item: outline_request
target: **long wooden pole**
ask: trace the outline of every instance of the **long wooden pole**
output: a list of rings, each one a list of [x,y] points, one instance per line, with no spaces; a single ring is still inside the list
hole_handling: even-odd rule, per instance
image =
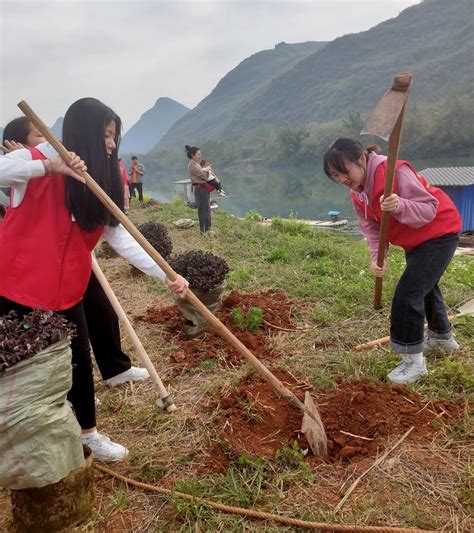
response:
[[[357,345],[353,348],[357,351],[363,351],[371,348],[377,346],[382,346],[386,344],[390,341],[390,336],[386,336],[381,338],[375,339],[362,344]],[[460,314],[452,315],[448,316],[448,320],[454,320],[464,315],[461,312]],[[424,328],[427,329],[429,325],[425,324]]]
[[[277,392],[291,404],[306,414],[319,425],[320,420],[286,387],[281,383],[259,359],[255,357],[239,339],[214,315],[205,306],[189,288],[184,296],[218,333],[245,357],[248,362],[252,364],[261,376],[269,382]],[[177,275],[171,267],[139,231],[128,218],[87,172],[80,172],[85,180],[85,184],[109,211],[125,228],[160,267],[165,273],[169,280],[175,281]],[[24,100],[17,105],[22,111],[55,149],[67,164],[70,160],[69,153],[62,143],[56,138],[40,118]]]
[[[147,369],[154,383],[159,395],[158,405],[167,411],[172,412],[176,410],[176,406],[172,401],[170,395],[161,380],[155,368],[142,344],[115,294],[98,263],[94,256],[92,258],[92,269],[118,317],[123,324],[128,335],[132,341],[142,365]]]
[[[396,163],[399,152],[404,115],[406,107],[406,102],[405,102],[394,128],[389,138],[387,165],[387,169],[383,197],[386,198],[392,194]],[[377,257],[377,264],[381,269],[384,265],[387,243],[389,220],[390,213],[386,212],[382,212],[382,217],[380,227],[380,233]],[[383,277],[376,277],[375,283],[374,302],[373,307],[377,310],[381,308],[381,302],[383,281]]]

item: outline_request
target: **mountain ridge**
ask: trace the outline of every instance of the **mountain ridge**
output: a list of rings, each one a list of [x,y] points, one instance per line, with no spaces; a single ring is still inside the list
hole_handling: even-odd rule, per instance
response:
[[[153,107],[144,112],[139,119],[125,134],[122,139],[120,150],[123,153],[144,153],[148,151],[158,144],[161,139],[172,126],[178,120],[189,111],[189,108],[178,102],[168,97],[159,97]]]

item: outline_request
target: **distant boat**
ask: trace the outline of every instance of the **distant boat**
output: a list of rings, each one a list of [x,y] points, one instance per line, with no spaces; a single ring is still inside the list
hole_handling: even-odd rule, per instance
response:
[[[342,219],[344,220],[328,221],[309,220],[301,219],[282,219],[289,222],[292,220],[306,224],[309,226],[314,227],[326,228],[331,227],[337,227],[344,226],[348,224],[348,220]],[[258,222],[258,223],[264,226],[272,226],[272,220],[265,218]]]

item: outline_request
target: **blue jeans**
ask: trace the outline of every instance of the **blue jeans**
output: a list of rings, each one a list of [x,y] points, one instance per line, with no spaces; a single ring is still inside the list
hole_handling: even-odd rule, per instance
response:
[[[442,237],[429,240],[421,244],[411,251],[406,253],[406,268],[397,285],[392,303],[391,314],[390,343],[392,348],[396,353],[405,354],[419,353],[423,351],[425,316],[428,323],[429,329],[435,333],[438,338],[451,338],[451,325],[448,319],[445,303],[438,285],[440,279],[451,261],[459,241],[459,236],[455,234],[450,234]]]

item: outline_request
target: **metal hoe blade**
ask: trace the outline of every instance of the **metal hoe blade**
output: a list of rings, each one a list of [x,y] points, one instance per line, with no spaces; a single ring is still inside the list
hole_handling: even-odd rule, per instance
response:
[[[458,308],[457,316],[469,316],[474,315],[474,299],[472,299],[467,302]]]
[[[325,430],[318,411],[311,397],[310,393],[306,390],[304,406],[313,416],[313,418],[305,413],[303,417],[301,431],[305,436],[315,456],[323,458],[323,459],[327,457],[327,438]]]
[[[411,74],[407,73],[400,73],[395,77],[393,85],[384,95],[380,100],[372,113],[369,117],[360,134],[370,134],[375,135],[387,141],[391,134],[408,97],[409,90],[411,82]]]

